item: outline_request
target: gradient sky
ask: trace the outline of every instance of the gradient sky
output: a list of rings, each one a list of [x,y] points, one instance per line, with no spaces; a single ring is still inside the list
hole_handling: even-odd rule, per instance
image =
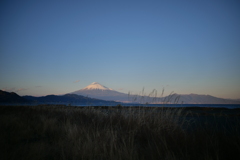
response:
[[[31,95],[40,96],[50,94],[59,94],[68,93],[83,88],[93,82],[98,82],[115,90],[126,93],[129,91],[137,93],[145,86],[145,92],[149,93],[152,89],[156,89],[160,92],[165,87],[165,95],[173,91],[180,94],[207,94],[224,98],[240,98],[240,0],[163,0],[153,1],[149,0],[143,1],[138,0],[134,1],[128,0],[111,1],[73,0],[60,1],[42,0],[0,0],[0,89],[16,92],[20,95]]]

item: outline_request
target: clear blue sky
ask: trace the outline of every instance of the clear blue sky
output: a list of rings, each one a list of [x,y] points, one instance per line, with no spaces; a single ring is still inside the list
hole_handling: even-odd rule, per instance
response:
[[[149,0],[143,1],[138,0],[134,1],[128,0],[111,1],[73,0],[60,1],[42,0],[1,0],[0,8],[0,89],[8,91],[14,91],[21,95],[33,95],[37,96],[51,94],[61,94],[78,90],[96,81],[106,86],[125,93],[129,91],[137,93],[144,87],[147,93],[156,88],[160,93],[164,86],[166,95],[172,91],[181,94],[195,93],[200,94],[208,94],[219,97],[228,98],[240,98],[240,0],[180,0],[153,1]]]

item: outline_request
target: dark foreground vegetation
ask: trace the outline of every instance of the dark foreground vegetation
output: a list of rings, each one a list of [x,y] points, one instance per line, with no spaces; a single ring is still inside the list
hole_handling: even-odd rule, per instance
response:
[[[0,138],[1,148],[0,153],[1,159],[35,159],[33,160],[54,159],[59,160],[63,159],[70,160],[74,159],[91,160],[140,160],[149,159],[166,160],[213,160],[240,159],[240,133],[239,110],[228,112],[206,108],[202,109],[191,108],[187,109],[166,108],[110,107],[81,107],[59,106],[2,106],[0,109]]]

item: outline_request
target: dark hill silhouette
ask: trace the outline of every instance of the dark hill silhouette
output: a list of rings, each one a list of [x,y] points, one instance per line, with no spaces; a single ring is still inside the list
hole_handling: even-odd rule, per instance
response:
[[[91,98],[79,95],[73,94],[67,94],[63,95],[49,95],[40,97],[28,96],[23,96],[23,98],[24,98],[37,103],[73,103],[90,104],[92,103],[97,104],[95,103],[104,104],[117,104],[117,102],[112,101],[98,100],[100,99]]]
[[[24,98],[13,92],[8,92],[0,90],[0,103],[29,103],[30,101]]]
[[[87,97],[79,95],[74,94],[56,95],[49,95],[40,97],[28,96],[22,96],[22,97],[17,94],[13,92],[8,92],[0,90],[0,103],[14,103],[12,104],[19,103],[25,103],[23,104],[30,103],[28,104],[35,103],[50,103],[69,104],[73,103],[90,105],[94,103],[94,104],[115,105],[119,103],[114,101],[109,101],[92,98]]]

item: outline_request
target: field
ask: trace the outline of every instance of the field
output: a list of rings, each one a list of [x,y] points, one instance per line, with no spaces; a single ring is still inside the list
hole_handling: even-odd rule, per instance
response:
[[[157,107],[153,108],[139,107],[79,107],[54,105],[56,106],[41,105],[43,106],[0,106],[0,135],[1,149],[0,151],[1,159],[26,159],[43,160],[41,159],[71,160],[77,159],[88,160],[142,160],[146,159],[169,160],[213,160],[240,159],[240,109],[234,109],[194,108],[171,108]]]

